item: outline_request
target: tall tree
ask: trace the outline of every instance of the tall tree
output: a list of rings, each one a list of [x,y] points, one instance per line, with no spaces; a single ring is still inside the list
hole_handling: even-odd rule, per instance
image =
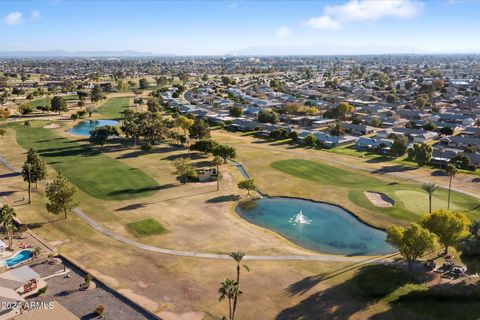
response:
[[[248,195],[250,195],[250,191],[257,189],[257,186],[255,180],[251,178],[241,181],[237,184],[238,188],[243,190],[247,190]]]
[[[187,183],[188,177],[196,176],[196,172],[190,160],[185,158],[181,158],[176,160],[175,159],[174,166],[176,170],[175,173],[179,175],[181,178],[182,183],[185,184]]]
[[[143,78],[139,80],[139,88],[143,90],[144,90],[148,89],[150,84],[149,85],[149,81],[145,78]]]
[[[243,259],[245,256],[245,252],[242,252],[238,251],[236,252],[232,252],[228,255],[237,263],[236,268],[237,276],[236,280],[238,288],[240,287],[240,279],[241,263]],[[238,294],[237,293],[234,297],[232,311],[232,319],[234,319],[237,307],[238,298]],[[249,267],[243,263],[243,267],[248,271],[250,271]]]
[[[424,216],[421,222],[422,226],[438,236],[439,241],[444,247],[444,254],[447,254],[449,246],[454,246],[463,238],[468,235],[468,229],[470,222],[468,218],[461,212],[452,212],[448,210],[437,210],[429,214]]]
[[[392,145],[390,151],[393,155],[398,156],[396,157],[401,156],[405,154],[407,150],[408,140],[406,136],[402,135],[395,135],[393,144]]]
[[[29,203],[31,203],[31,184],[34,183],[37,185],[38,181],[44,180],[47,176],[47,172],[45,162],[35,150],[30,149],[27,155],[27,158],[22,168],[22,176],[24,181],[28,182],[28,193]]]
[[[437,246],[436,236],[431,232],[420,225],[415,223],[406,228],[406,229],[402,227],[393,225],[388,228],[386,241],[397,249],[407,262],[409,271],[411,271],[414,263],[417,258],[435,250]]]
[[[455,165],[449,164],[445,170],[446,173],[449,178],[448,200],[447,209],[451,208],[450,207],[451,195],[451,189],[453,177],[458,174],[459,171],[458,170]]]
[[[412,149],[409,149],[409,158],[415,161],[420,167],[425,165],[431,160],[433,151],[432,146],[426,143],[415,143]]]
[[[54,112],[58,112],[59,113],[68,111],[67,103],[63,97],[59,96],[54,96],[51,101],[51,105],[50,109]]]
[[[196,119],[193,124],[189,127],[190,138],[199,140],[202,139],[206,139],[210,138],[210,129],[207,123],[202,119]]]
[[[431,183],[425,183],[422,185],[422,189],[428,193],[429,201],[429,213],[432,213],[432,198],[433,194],[438,188],[439,187],[435,184],[430,182]]]
[[[241,294],[242,293],[239,289],[238,282],[227,278],[224,282],[221,283],[221,286],[218,291],[219,295],[220,295],[219,300],[220,301],[225,300],[223,299],[228,299],[229,313],[229,320],[233,320],[233,308],[232,303],[235,297]]]
[[[236,158],[236,151],[233,147],[226,145],[217,145],[213,150],[213,155],[221,157],[224,161],[225,164],[227,162],[227,158],[233,159]]]
[[[8,245],[8,249],[12,251],[13,235],[13,231],[15,230],[14,217],[16,217],[16,213],[14,209],[7,204],[2,206],[0,210],[0,221],[4,227],[7,233],[9,242]]]
[[[90,131],[90,133],[89,142],[94,145],[99,145],[102,147],[106,142],[109,137],[118,134],[116,127],[107,125],[105,126],[100,126]]]
[[[95,85],[91,92],[90,97],[90,99],[92,103],[96,103],[104,99],[104,94],[101,86],[97,84],[98,85]]]
[[[72,209],[78,206],[79,202],[77,199],[78,193],[77,188],[71,183],[69,179],[62,174],[60,171],[57,176],[53,181],[54,182],[48,184],[46,190],[46,196],[49,201],[46,205],[47,210],[52,213],[57,215],[64,212],[64,218],[67,219],[67,211]]]
[[[223,163],[223,159],[221,157],[217,156],[215,156],[213,160],[213,162],[216,167],[216,175],[217,173],[216,186],[218,192],[219,190],[219,185],[220,175],[219,168]]]

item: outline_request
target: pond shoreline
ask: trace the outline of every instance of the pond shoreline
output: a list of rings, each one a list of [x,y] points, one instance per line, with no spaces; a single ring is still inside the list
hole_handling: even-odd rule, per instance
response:
[[[255,226],[274,233],[294,245],[303,249],[314,252],[325,254],[347,256],[353,255],[356,256],[370,256],[390,254],[396,251],[387,252],[389,251],[382,252],[386,249],[378,246],[378,240],[390,247],[385,240],[385,229],[377,227],[365,222],[351,211],[342,206],[323,201],[318,201],[306,198],[287,196],[275,196],[265,195],[261,198],[251,198],[237,203],[233,208],[236,215],[243,220]],[[314,207],[309,209],[314,211],[308,214],[308,208],[303,208],[301,203],[298,204],[300,212],[307,210],[308,218],[312,218],[314,222],[313,228],[320,228],[312,233],[312,229],[304,234],[305,230],[299,234],[292,233],[290,229],[284,230],[285,211],[281,208],[286,208],[291,205],[288,200],[293,200],[303,202],[306,204],[310,203]],[[353,252],[351,253],[345,252],[345,247],[333,245],[321,237],[329,234],[328,230],[338,230],[339,233],[346,232],[349,236],[338,240],[333,236],[331,241],[344,241],[349,246],[356,243],[354,239],[362,239],[362,234],[364,231],[357,233],[365,227],[373,231],[382,233],[384,235],[376,235],[370,234],[373,240],[360,240],[365,247],[366,252],[362,253]],[[345,225],[337,225],[335,221],[336,214],[335,210],[339,210],[346,217],[350,217],[350,220],[363,227],[360,229],[345,229]],[[287,200],[287,202],[277,204],[268,202],[263,204],[258,208],[249,208],[249,205],[264,201],[273,200]],[[333,220],[328,220],[326,222],[321,222],[326,217],[333,217]],[[335,209],[322,208],[315,205],[324,205]],[[314,218],[314,213],[316,216],[316,209],[318,213],[320,220]],[[260,214],[259,218],[255,218],[255,214]],[[315,225],[315,221],[320,221],[319,225]],[[252,214],[252,219],[247,215]],[[274,205],[280,205],[279,209]],[[319,239],[315,234],[320,235]],[[293,211],[290,206],[289,211]]]

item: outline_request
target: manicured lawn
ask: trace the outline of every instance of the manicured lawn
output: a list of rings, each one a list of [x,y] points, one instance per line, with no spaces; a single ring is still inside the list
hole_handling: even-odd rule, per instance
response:
[[[109,99],[96,110],[104,118],[113,119],[117,119],[122,118],[123,112],[129,108],[130,104],[130,97],[114,97]]]
[[[131,167],[117,160],[111,158],[101,153],[99,148],[81,144],[61,136],[51,129],[42,128],[49,123],[45,121],[32,121],[30,132],[32,147],[40,152],[41,156],[53,167],[57,170],[61,170],[75,185],[87,193],[97,198],[108,200],[119,200],[139,198],[150,195],[160,188],[155,180],[137,168]],[[17,131],[17,142],[25,149],[29,148],[28,135],[28,129],[19,123],[10,126]]]
[[[50,105],[50,102],[48,98],[43,98],[39,99],[33,100],[31,102],[32,107],[35,108],[38,106],[41,106]],[[73,94],[71,95],[66,95],[62,97],[68,102],[75,100],[78,100],[78,96]]]
[[[158,235],[166,232],[166,229],[156,220],[152,218],[147,218],[149,219],[146,219],[131,223],[127,224],[127,227],[136,235],[140,237],[148,236],[153,235]]]
[[[379,179],[368,173],[343,169],[314,161],[298,159],[288,159],[274,162],[270,165],[275,169],[297,177],[318,183],[324,189],[326,184],[327,186],[347,188],[348,192],[348,199],[357,205],[370,210],[378,214],[389,216],[408,221],[418,221],[422,215],[428,212],[428,196],[417,184],[390,182]],[[452,209],[463,211],[472,219],[476,219],[480,218],[480,209],[478,199],[456,192],[452,192]],[[388,208],[381,208],[372,204],[364,194],[365,191],[383,192],[395,201],[395,205]],[[432,200],[433,209],[446,208],[448,193],[446,189],[439,188],[435,193]]]

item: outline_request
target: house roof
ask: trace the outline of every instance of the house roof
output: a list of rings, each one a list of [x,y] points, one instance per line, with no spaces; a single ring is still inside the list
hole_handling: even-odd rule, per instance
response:
[[[39,279],[40,275],[31,268],[28,266],[21,266],[23,267],[16,268],[5,272],[1,274],[0,275],[0,279],[4,279],[22,282],[23,283],[28,281],[32,279]]]
[[[24,302],[25,300],[14,290],[10,288],[0,287],[0,302]]]

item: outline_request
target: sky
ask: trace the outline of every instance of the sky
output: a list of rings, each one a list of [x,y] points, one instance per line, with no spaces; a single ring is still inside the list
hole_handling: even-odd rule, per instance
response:
[[[43,51],[50,50],[83,51],[106,50],[110,51],[131,50],[161,54],[192,55],[211,55],[260,53],[319,54],[342,50],[348,53],[366,53],[380,47],[387,53],[445,53],[480,52],[480,1],[400,0],[277,1],[129,1],[125,0],[97,1],[82,0],[18,1],[0,0],[0,51]]]

